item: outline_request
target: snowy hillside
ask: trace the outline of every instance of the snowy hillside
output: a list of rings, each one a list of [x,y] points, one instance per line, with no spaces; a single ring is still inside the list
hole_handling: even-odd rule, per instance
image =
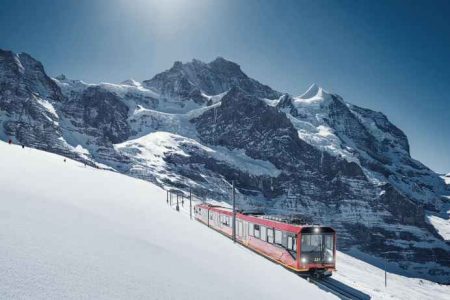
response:
[[[364,292],[373,299],[396,299],[401,300],[408,299],[427,300],[449,299],[450,289],[450,285],[441,285],[425,280],[414,278],[409,278],[387,272],[387,285],[385,288],[384,275],[384,270],[367,263],[363,262],[343,253],[339,253],[338,271],[333,276],[333,278],[352,287]]]
[[[226,238],[166,206],[166,193],[152,184],[107,171],[101,171],[71,160],[64,162],[61,156],[30,149],[23,149],[0,142],[0,192],[1,196],[0,219],[0,299],[81,299],[211,299],[211,294],[216,299],[268,299],[293,298],[300,295],[310,299],[335,299],[331,294],[323,291],[282,268],[243,248],[235,245]]]
[[[322,299],[334,299],[333,295],[324,291],[222,236],[189,218],[188,214],[178,213],[165,204],[166,193],[152,184],[115,173],[92,168],[71,160],[64,161],[61,156],[0,142],[0,192],[2,199],[0,214],[0,298],[5,299],[93,298],[98,299],[120,298],[125,299],[210,299],[213,293],[215,299],[281,299],[285,298]],[[388,288],[384,287],[384,274],[381,270],[339,252],[338,272],[333,277],[377,299],[444,299],[450,291],[450,287],[416,279],[410,279],[388,273]]]

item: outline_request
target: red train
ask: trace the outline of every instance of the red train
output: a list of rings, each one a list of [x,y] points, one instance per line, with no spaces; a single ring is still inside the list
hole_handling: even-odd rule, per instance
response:
[[[254,251],[296,272],[317,277],[321,277],[330,276],[335,269],[336,257],[336,235],[334,229],[327,227],[307,225],[295,225],[283,222],[266,219],[262,216],[251,215],[240,213],[236,213],[236,240],[240,243]],[[195,219],[231,238],[232,236],[232,210],[222,207],[204,203],[195,206],[194,211]]]

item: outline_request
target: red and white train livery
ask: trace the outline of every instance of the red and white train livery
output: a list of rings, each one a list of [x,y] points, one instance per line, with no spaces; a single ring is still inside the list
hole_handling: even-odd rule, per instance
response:
[[[334,229],[327,227],[307,225],[297,225],[266,219],[261,216],[249,215],[240,213],[236,213],[236,241],[279,264],[296,272],[310,274],[320,277],[325,276],[330,276],[331,272],[335,270],[336,256],[336,235]],[[231,238],[232,238],[232,210],[222,207],[204,203],[194,206],[194,212],[195,218],[199,221]]]

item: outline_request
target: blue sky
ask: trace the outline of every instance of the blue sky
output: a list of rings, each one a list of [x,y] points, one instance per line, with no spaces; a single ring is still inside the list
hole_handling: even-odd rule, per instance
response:
[[[64,72],[68,77],[93,82],[117,82],[130,78],[144,80],[170,67],[175,60],[188,61],[195,57],[208,62],[219,55],[237,62],[248,75],[278,90],[296,95],[303,93],[312,82],[317,83],[329,91],[340,94],[348,102],[382,112],[409,136],[412,156],[439,172],[450,172],[450,1],[319,1],[280,1],[158,0],[24,1],[0,0],[0,48],[29,53],[41,61],[51,77]]]

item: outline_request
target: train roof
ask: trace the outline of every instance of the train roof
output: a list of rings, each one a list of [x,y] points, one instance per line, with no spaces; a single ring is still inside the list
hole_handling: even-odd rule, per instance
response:
[[[235,213],[239,218],[256,224],[281,230],[296,233],[318,233],[316,228],[320,228],[320,232],[324,233],[334,233],[335,231],[333,228],[329,227],[311,224],[296,224],[288,223],[280,219],[267,218],[266,216],[258,214],[256,215],[248,214],[240,212]],[[232,209],[216,205],[206,204],[208,203],[197,204],[198,207],[208,208],[207,209],[225,214],[226,215],[232,216]]]

